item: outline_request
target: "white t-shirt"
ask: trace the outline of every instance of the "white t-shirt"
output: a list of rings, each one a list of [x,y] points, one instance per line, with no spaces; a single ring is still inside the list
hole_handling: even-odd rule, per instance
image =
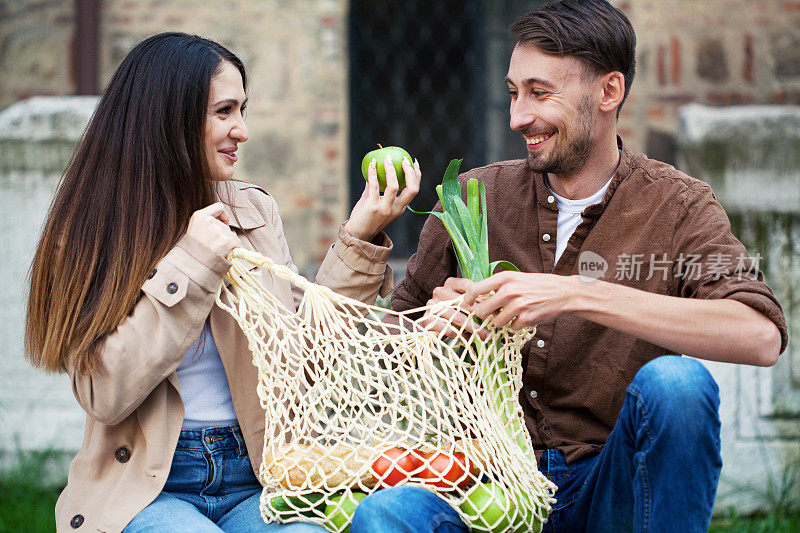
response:
[[[200,336],[187,351],[177,370],[177,375],[185,411],[183,429],[226,426],[236,422],[236,416],[232,403],[229,385],[222,362],[207,320]]]
[[[582,212],[589,206],[601,202],[610,183],[614,176],[611,177],[601,189],[591,196],[584,199],[572,200],[558,195],[550,190],[549,183],[545,176],[545,183],[557,201],[558,217],[556,239],[557,241],[555,259],[555,263],[557,264],[571,236],[582,221]]]

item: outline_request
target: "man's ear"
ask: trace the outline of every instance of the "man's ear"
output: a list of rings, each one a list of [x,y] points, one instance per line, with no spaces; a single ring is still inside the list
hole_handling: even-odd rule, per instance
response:
[[[601,77],[602,96],[600,102],[600,111],[613,111],[621,105],[624,98],[625,90],[625,84],[624,75],[618,71],[613,71]]]

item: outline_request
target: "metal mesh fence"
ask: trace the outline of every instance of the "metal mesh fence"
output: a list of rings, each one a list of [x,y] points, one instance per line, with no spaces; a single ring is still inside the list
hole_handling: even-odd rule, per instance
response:
[[[435,190],[450,159],[464,158],[463,171],[494,160],[524,156],[524,144],[508,128],[508,101],[504,78],[512,45],[507,34],[508,25],[518,16],[543,4],[543,0],[352,0],[350,7],[350,63],[351,199],[354,204],[363,189],[360,173],[361,158],[378,144],[402,146],[420,161],[423,172],[423,188],[411,206],[419,210],[429,210],[436,202]],[[387,229],[395,244],[397,255],[413,254],[425,216],[403,216]]]

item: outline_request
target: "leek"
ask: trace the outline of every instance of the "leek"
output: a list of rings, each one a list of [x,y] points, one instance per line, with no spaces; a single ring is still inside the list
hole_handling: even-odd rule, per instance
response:
[[[520,271],[517,267],[508,261],[499,261],[489,262],[488,239],[488,225],[486,203],[486,190],[483,182],[473,178],[469,179],[466,184],[466,205],[462,199],[461,187],[458,181],[458,174],[462,159],[454,159],[449,164],[445,172],[442,184],[435,187],[442,207],[442,212],[414,212],[418,214],[433,215],[440,219],[451,239],[462,276],[477,282],[491,276],[498,267],[508,270]],[[505,359],[497,356],[499,345],[482,351],[488,356],[486,360],[480,362],[480,369],[486,385],[489,389],[500,412],[500,417],[508,434],[517,444],[526,455],[533,455],[521,418],[514,407],[518,399],[513,396]],[[473,341],[479,354],[484,342],[476,335]]]

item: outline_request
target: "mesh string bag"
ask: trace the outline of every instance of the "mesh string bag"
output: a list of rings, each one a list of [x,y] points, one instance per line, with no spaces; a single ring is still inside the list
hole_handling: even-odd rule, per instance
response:
[[[424,311],[446,320],[460,304],[460,299],[400,313],[360,302],[316,284],[257,253],[237,248],[229,256],[232,264],[215,302],[233,316],[246,336],[259,377],[257,392],[267,416],[260,477],[262,483],[261,512],[266,523],[313,522],[339,533],[348,531],[355,505],[368,494],[389,486],[410,485],[434,492],[450,504],[472,531],[539,531],[554,503],[555,486],[539,472],[518,399],[521,383],[521,349],[534,335],[533,327],[517,331],[482,326],[490,333],[485,340],[450,321],[450,326],[459,333],[455,340],[433,329],[430,321],[413,321],[407,316]],[[297,311],[289,309],[262,285],[260,277],[265,274],[287,281],[304,291]],[[385,321],[389,314],[403,327]]]

